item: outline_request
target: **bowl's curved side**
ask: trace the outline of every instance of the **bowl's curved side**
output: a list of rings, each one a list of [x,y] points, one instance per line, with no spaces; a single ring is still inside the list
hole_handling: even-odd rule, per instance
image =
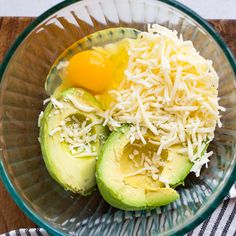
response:
[[[49,234],[50,235],[58,235],[62,236],[65,235],[61,232],[55,229],[54,229],[41,218],[36,215],[21,199],[19,195],[12,184],[11,183],[10,179],[8,177],[7,173],[5,172],[3,164],[1,160],[0,161],[0,176],[1,180],[4,184],[11,197],[13,198],[15,202],[24,213],[37,225],[45,229]]]
[[[4,153],[0,152],[0,181],[2,181],[10,195],[18,206],[35,224],[43,228],[51,235],[57,235],[64,236],[64,233],[53,228],[43,219],[37,215],[35,213],[21,198],[19,194],[14,187],[11,182],[5,170],[3,161],[2,157]],[[66,0],[52,7],[38,17],[28,26],[24,30],[17,38],[10,48],[7,52],[0,66],[0,83],[2,82],[3,75],[13,55],[19,46],[30,33],[34,29],[42,22],[46,19],[52,14],[61,9],[71,4],[81,0],[74,0],[66,1]],[[0,93],[0,101],[2,95]],[[0,89],[2,85],[0,84]],[[2,143],[0,147],[2,148]],[[0,136],[2,135],[0,132]],[[1,106],[0,109],[1,112]],[[1,119],[0,122],[1,124]]]
[[[63,232],[58,230],[53,227],[42,218],[37,215],[21,198],[20,195],[13,186],[4,166],[3,154],[0,151],[0,175],[1,179],[5,185],[10,194],[22,211],[38,225],[48,231],[49,234],[56,235],[64,235]],[[221,189],[220,193],[216,193],[215,199],[208,203],[206,208],[199,212],[195,219],[187,223],[190,223],[181,229],[182,226],[176,228],[175,232],[171,230],[165,233],[168,235],[183,234],[191,230],[208,217],[211,212],[218,206],[224,197],[228,192],[232,184],[234,183],[236,174],[236,163],[234,163],[234,166],[231,171],[226,178],[226,183]],[[17,49],[30,33],[32,31],[37,28],[37,26],[53,14],[62,9],[72,4],[81,1],[79,0],[68,0],[58,4],[47,11],[41,15],[34,21],[22,32],[8,52],[5,57],[0,68],[0,78],[1,80],[7,67],[12,57]],[[214,39],[219,46],[223,51],[234,72],[236,77],[236,64],[235,59],[232,53],[221,38],[211,26],[197,14],[190,9],[183,5],[173,0],[158,0],[184,13],[194,20],[206,30]],[[0,96],[0,102],[3,95],[2,93]],[[0,132],[0,136],[2,135]]]

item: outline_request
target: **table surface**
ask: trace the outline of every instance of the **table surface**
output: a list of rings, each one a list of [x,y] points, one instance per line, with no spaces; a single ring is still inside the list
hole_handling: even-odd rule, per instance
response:
[[[29,220],[20,210],[11,198],[7,192],[0,180],[0,234],[18,228],[35,227],[36,225]],[[34,18],[30,18],[22,17],[21,18],[15,17],[0,17],[0,63],[1,63],[5,54],[15,39],[19,34]],[[236,34],[236,20],[208,20],[222,36],[236,56],[236,40],[235,42]]]

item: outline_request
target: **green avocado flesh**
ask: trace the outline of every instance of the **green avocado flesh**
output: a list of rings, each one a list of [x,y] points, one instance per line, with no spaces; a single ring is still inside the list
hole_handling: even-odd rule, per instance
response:
[[[157,180],[152,182],[149,177],[144,174],[140,174],[129,177],[127,171],[130,165],[126,153],[129,148],[130,142],[128,137],[130,130],[130,126],[124,126],[111,134],[102,148],[96,165],[96,177],[99,190],[104,199],[111,205],[117,208],[125,210],[132,210],[151,209],[160,206],[162,206],[174,201],[179,198],[178,194],[173,188],[164,187],[164,184]]]
[[[171,186],[176,186],[183,183],[184,180],[189,173],[193,165],[191,161],[189,160],[188,156],[179,154],[174,150],[170,150],[169,152],[168,150],[168,159],[166,164],[162,171],[160,176],[160,180],[170,185]]]
[[[187,155],[184,155],[178,154],[178,149],[182,147],[178,145],[177,145],[173,147],[168,152],[168,159],[162,171],[159,179],[163,182],[164,182],[171,186],[171,187],[175,187],[179,185],[184,184],[184,181],[188,174],[189,174],[193,164],[189,159]],[[204,141],[205,145],[205,147],[202,151],[201,155],[202,157],[205,153],[207,149],[208,145],[207,141]]]
[[[82,89],[77,89],[73,88],[65,91],[56,99],[65,108],[60,110],[51,102],[47,106],[41,121],[40,134],[41,149],[46,166],[51,176],[66,189],[84,195],[90,194],[93,191],[96,184],[95,177],[95,172],[96,156],[91,156],[81,155],[73,154],[69,149],[68,143],[61,141],[60,132],[56,132],[52,136],[50,132],[60,126],[61,122],[71,117],[75,117],[76,121],[81,122],[85,121],[89,123],[95,122],[97,124],[93,126],[90,132],[97,135],[97,139],[91,143],[91,147],[94,153],[98,153],[103,142],[108,134],[106,129],[99,123],[99,117],[97,117],[94,111],[90,112],[78,109],[71,100],[66,99],[69,97],[72,98],[82,105],[98,110],[100,109],[99,105],[93,96],[89,93]]]

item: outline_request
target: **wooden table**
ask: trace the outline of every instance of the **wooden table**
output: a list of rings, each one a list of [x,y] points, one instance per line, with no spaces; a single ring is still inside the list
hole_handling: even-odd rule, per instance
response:
[[[19,228],[32,227],[36,227],[36,225],[29,220],[20,210],[11,198],[0,181],[0,234],[11,230]],[[5,54],[15,39],[22,30],[31,22],[32,22],[33,18],[28,18],[6,17],[2,17],[0,20],[0,63],[1,63]],[[232,50],[236,56],[236,20],[211,20],[209,21],[222,36]]]

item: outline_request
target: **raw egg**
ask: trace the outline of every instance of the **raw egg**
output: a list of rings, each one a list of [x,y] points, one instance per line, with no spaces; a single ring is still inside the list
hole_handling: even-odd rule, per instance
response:
[[[108,55],[102,52],[94,50],[86,50],[76,54],[69,59],[69,63],[66,69],[65,74],[65,80],[73,86],[77,87],[81,87],[86,89],[94,93],[99,93],[109,87],[112,80],[113,74],[113,65]]]

